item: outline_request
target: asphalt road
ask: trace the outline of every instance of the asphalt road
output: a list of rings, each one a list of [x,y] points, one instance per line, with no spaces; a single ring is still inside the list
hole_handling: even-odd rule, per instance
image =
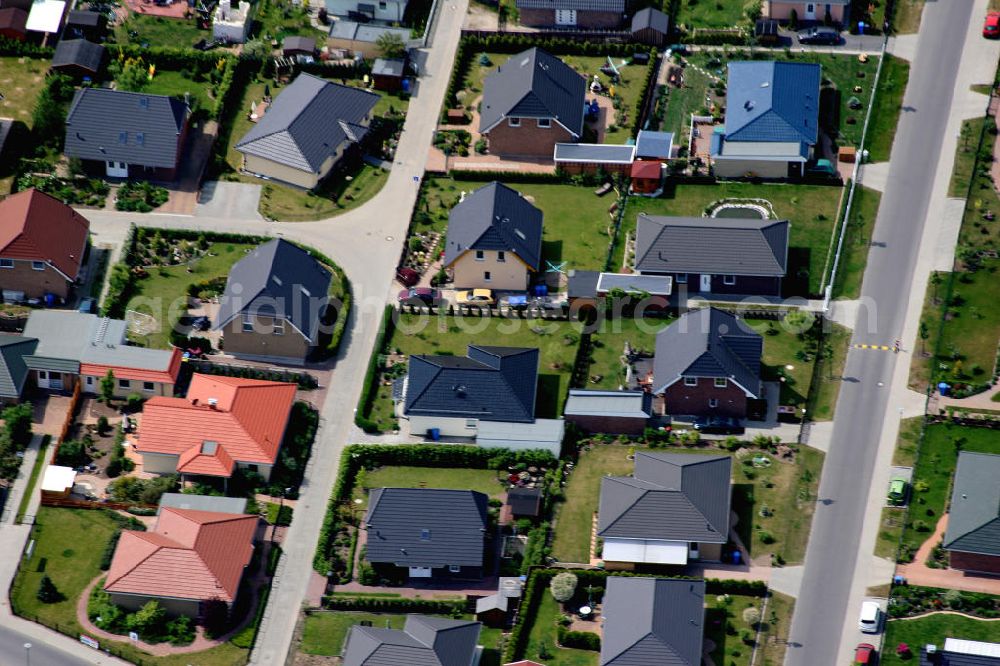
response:
[[[38,666],[85,666],[93,663],[69,655],[61,650],[49,646],[13,630],[0,626],[0,666],[19,666],[23,665]],[[32,646],[30,650],[26,650],[24,645],[29,642]],[[30,663],[28,660],[30,652]]]
[[[929,2],[925,6],[916,59],[911,65],[910,75],[862,289],[862,301],[873,305],[860,310],[852,342],[890,344],[901,335],[908,299],[923,296],[909,293],[941,150],[940,143],[951,109],[954,85],[973,6],[972,0],[953,0],[947,3]],[[853,379],[842,384],[833,430],[832,446],[824,467],[815,517],[807,551],[804,575],[791,627],[786,666],[823,666],[836,663],[844,622],[854,622],[859,609],[846,608],[855,577],[866,573],[855,568],[878,444],[888,406],[889,385],[895,362],[908,362],[908,357],[855,350],[850,351],[843,376]]]

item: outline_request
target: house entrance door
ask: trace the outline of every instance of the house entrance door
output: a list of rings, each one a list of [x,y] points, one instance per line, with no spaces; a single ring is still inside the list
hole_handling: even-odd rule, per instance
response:
[[[712,276],[709,274],[700,274],[700,292],[711,292],[711,280]]]
[[[806,3],[805,12],[805,19],[810,20],[816,20],[816,7],[815,3]]]

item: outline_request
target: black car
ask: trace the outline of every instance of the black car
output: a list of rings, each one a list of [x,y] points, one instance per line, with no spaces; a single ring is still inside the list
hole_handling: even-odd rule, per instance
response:
[[[841,39],[839,31],[833,28],[822,26],[816,26],[803,30],[798,33],[798,41],[802,44],[825,45],[835,45],[839,44]]]
[[[737,419],[731,417],[713,416],[708,417],[700,417],[695,420],[693,424],[694,429],[704,434],[716,434],[729,435],[742,434],[746,431]]]

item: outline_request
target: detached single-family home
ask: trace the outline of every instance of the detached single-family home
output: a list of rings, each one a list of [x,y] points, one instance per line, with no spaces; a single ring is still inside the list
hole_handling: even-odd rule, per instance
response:
[[[0,36],[9,39],[17,41],[23,41],[26,36],[26,26],[28,17],[28,13],[22,9],[15,7],[5,7],[0,10]]]
[[[16,335],[1,335],[0,340],[0,404],[7,405],[20,402],[29,374],[29,370],[23,358],[32,354],[37,346],[37,340]]]
[[[410,432],[415,435],[426,435],[433,440],[448,437],[474,439],[477,445],[488,448],[545,449],[559,456],[565,425],[563,420],[535,418],[535,405],[538,380],[539,350],[534,348],[515,348],[469,344],[466,356],[428,355],[413,355],[409,357],[408,373],[394,389],[398,415],[410,421]]]
[[[332,277],[330,271],[307,251],[283,239],[274,239],[255,248],[231,267],[213,328],[224,331],[225,351],[239,357],[302,364],[317,345],[321,332],[321,326],[329,309],[328,293]]]
[[[373,0],[369,2],[360,2],[356,0],[324,0],[325,6],[330,16],[342,17],[361,23],[368,23],[372,21],[383,22],[387,24],[397,24],[403,22],[408,0]]]
[[[168,96],[101,88],[84,88],[76,91],[67,115],[64,152],[67,157],[80,159],[87,170],[94,174],[111,178],[174,181],[178,176],[189,124],[190,108],[184,101]]]
[[[951,568],[974,573],[1000,574],[1000,455],[959,451],[949,508],[948,523],[942,546],[949,554]]]
[[[73,39],[71,40],[61,40],[56,48],[51,67],[55,71],[80,79],[87,77],[96,77],[102,69],[105,61],[106,50],[104,46],[82,39]]]
[[[194,619],[200,616],[209,602],[222,602],[231,608],[237,598],[244,571],[251,560],[259,517],[252,515],[190,510],[162,507],[152,530],[146,531],[122,530],[103,588],[115,603],[133,612],[154,599],[171,615],[185,615]]]
[[[380,97],[375,93],[330,82],[303,72],[275,98],[264,115],[236,144],[236,148],[243,156],[242,169],[248,174],[276,180],[306,189],[312,189],[328,176],[349,149],[359,144],[367,133],[373,109]]]
[[[450,211],[446,240],[443,267],[452,271],[454,287],[462,289],[487,288],[501,290],[524,291],[528,288],[532,275],[540,271],[542,243],[543,213],[518,192],[500,183],[494,182],[470,193]]]
[[[711,135],[710,154],[715,175],[724,178],[750,177],[776,179],[799,178],[805,175],[806,164],[814,159],[814,150],[819,138],[818,134],[821,70],[820,64],[799,62],[737,61],[728,64],[725,124]]]
[[[33,310],[22,334],[38,341],[35,351],[23,359],[31,372],[32,380],[39,389],[72,393],[77,382],[82,382],[81,391],[90,394],[100,394],[102,381],[110,370],[114,377],[114,396],[120,398],[134,393],[144,397],[173,395],[182,362],[182,351],[178,348],[162,350],[127,345],[127,325],[125,321],[99,317],[95,315],[63,310]]]
[[[228,479],[236,468],[259,474],[267,481],[277,459],[288,423],[297,388],[296,384],[195,373],[185,398],[155,397],[145,402],[134,447],[143,459],[143,472],[159,474],[179,474],[183,477],[202,476]]]
[[[352,625],[343,648],[343,666],[387,666],[391,665],[430,666],[474,666],[478,663],[482,650],[478,643],[481,626],[478,622],[411,614],[407,616],[403,630],[396,630],[383,627]]]
[[[597,532],[603,543],[602,557],[608,570],[634,569],[636,565],[649,564],[685,565],[690,560],[719,561],[729,535],[731,492],[731,456],[718,455],[636,452],[633,476],[602,477]]]
[[[849,9],[851,0],[830,0],[822,2],[809,2],[801,0],[764,0],[761,7],[763,16],[784,22],[789,21],[794,13],[798,21],[810,22],[815,21],[843,24],[850,18]]]
[[[764,393],[761,376],[762,337],[731,314],[714,308],[705,308],[683,314],[673,323],[659,332],[656,337],[653,376],[653,393],[662,396],[664,413],[672,415],[746,417],[749,400],[763,399]]]
[[[523,25],[535,27],[555,27],[565,28],[574,27],[586,29],[612,29],[620,27],[626,18],[626,0],[516,0],[519,20]]]
[[[487,531],[487,495],[476,491],[426,488],[377,488],[371,490],[364,525],[367,535],[365,558],[372,564],[399,568],[411,578],[482,579]]]
[[[608,576],[601,610],[602,632],[599,666],[701,666],[703,649],[705,580]]]
[[[576,142],[582,135],[583,130],[586,81],[582,76],[558,58],[537,47],[515,55],[484,79],[479,130],[489,140],[489,149],[492,154],[507,156],[552,157],[557,143]]]
[[[642,434],[648,424],[653,412],[651,394],[643,391],[625,391],[590,389],[571,389],[564,410],[564,414],[567,421],[574,424],[584,432],[635,435]]]
[[[688,292],[761,296],[780,296],[787,267],[790,224],[785,220],[652,216],[642,213],[638,215],[635,245],[635,271],[642,275],[671,276],[675,285],[685,285]]]
[[[49,295],[60,300],[68,298],[80,274],[89,238],[89,221],[69,206],[47,194],[31,189],[10,196],[0,202],[0,287],[4,301],[23,301],[27,299],[44,299]]]
[[[1000,666],[1000,643],[991,643],[950,637],[946,637],[942,647],[932,643],[923,645],[920,650],[918,666]]]

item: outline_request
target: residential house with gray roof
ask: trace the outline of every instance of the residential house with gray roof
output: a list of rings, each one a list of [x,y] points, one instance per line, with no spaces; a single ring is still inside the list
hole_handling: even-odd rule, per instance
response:
[[[541,269],[543,214],[517,191],[501,183],[493,182],[470,193],[450,211],[443,267],[453,272],[454,287],[462,289],[487,288],[501,290],[526,291],[533,275]]]
[[[638,215],[635,248],[635,271],[642,275],[670,276],[678,287],[685,285],[688,292],[761,296],[781,296],[782,281],[787,271],[790,224],[787,220],[652,216],[642,213]]]
[[[244,358],[302,364],[320,343],[327,317],[335,315],[335,308],[331,308],[328,297],[332,276],[331,271],[307,251],[283,239],[274,239],[255,248],[231,267],[213,328],[223,331],[226,352]]]
[[[705,580],[608,576],[601,611],[603,626],[599,666],[701,666],[703,653]]]
[[[480,116],[479,132],[488,139],[490,153],[503,156],[520,156],[551,159],[557,143],[576,142],[582,135],[583,130],[586,83],[584,78],[560,59],[536,47],[513,56],[484,79]]]
[[[994,574],[1000,573],[1000,455],[964,451],[960,451],[955,471],[947,525],[942,547],[949,552],[950,564],[952,568],[970,572]]]
[[[236,148],[243,156],[242,170],[248,174],[275,180],[306,189],[314,188],[331,173],[352,148],[359,145],[367,134],[374,107],[380,98],[377,94],[358,88],[333,83],[303,72],[275,98],[262,117],[236,144]]]
[[[478,662],[483,649],[477,645],[481,626],[478,622],[410,614],[401,630],[370,626],[354,625],[348,634],[343,650],[343,666],[475,666]]]
[[[191,110],[183,100],[167,96],[91,87],[77,90],[68,111],[65,126],[64,152],[67,157],[80,159],[84,168],[93,174],[110,178],[135,179],[172,182],[177,179],[185,145]]]
[[[13,404],[20,401],[30,373],[25,361],[24,357],[32,354],[37,346],[38,340],[15,335],[0,336],[0,404]]]
[[[685,565],[690,560],[718,561],[729,534],[731,494],[731,457],[723,455],[636,452],[633,476],[603,478],[601,484],[597,534],[603,541],[601,556],[608,570],[630,570],[641,564]]]
[[[814,149],[819,139],[819,114],[821,66],[815,63],[762,61],[738,61],[728,63],[725,125],[713,133],[710,144],[710,153],[714,175],[725,178],[751,177],[775,179],[800,178],[805,175],[806,164],[814,159]]]
[[[516,0],[519,20],[523,25],[537,27],[579,28],[584,29],[612,29],[620,27],[626,18],[627,4],[625,0]]]
[[[652,392],[661,397],[664,414],[691,416],[717,416],[743,418],[747,415],[748,401],[764,398],[761,376],[761,358],[763,351],[763,338],[733,315],[715,308],[706,308],[687,312],[656,335]]]
[[[377,488],[371,490],[364,525],[366,532],[366,560],[376,568],[404,574],[411,578],[478,579],[483,576],[485,548],[488,540],[487,527],[487,495],[476,491],[426,488]]]

